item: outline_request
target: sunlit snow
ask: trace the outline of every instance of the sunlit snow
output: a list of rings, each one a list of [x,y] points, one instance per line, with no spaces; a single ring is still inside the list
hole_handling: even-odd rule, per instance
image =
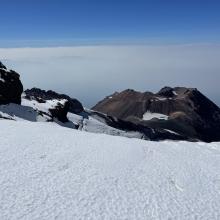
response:
[[[62,127],[54,123],[38,123],[23,121],[0,120],[0,215],[0,219],[32,219],[56,219],[60,220],[67,219],[92,219],[96,220],[111,219],[219,219],[220,215],[220,143],[208,143],[174,142],[169,141],[159,142],[153,142],[99,134],[94,134]]]
[[[154,118],[165,120],[169,119],[168,118],[168,116],[163,114],[157,113],[153,113],[149,111],[148,110],[145,114],[144,112],[143,119],[144,120],[150,120]]]

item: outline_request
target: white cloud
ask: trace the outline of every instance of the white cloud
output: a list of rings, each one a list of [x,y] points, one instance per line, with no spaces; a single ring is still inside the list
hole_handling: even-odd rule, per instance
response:
[[[220,45],[200,44],[202,45],[174,45],[152,46],[143,45],[135,46],[84,46],[66,47],[44,48],[8,48],[0,49],[0,59],[10,68],[14,69],[21,74],[25,88],[30,88],[34,86],[40,87],[46,89],[53,89],[70,95],[78,98],[88,106],[92,105],[100,99],[116,90],[120,91],[121,89],[132,88],[143,91],[149,90],[156,91],[166,85],[196,87],[213,99],[219,98],[220,67],[219,56],[220,58]]]

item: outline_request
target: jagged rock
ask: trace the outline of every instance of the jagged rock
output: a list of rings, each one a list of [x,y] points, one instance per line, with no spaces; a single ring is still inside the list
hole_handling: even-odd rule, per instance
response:
[[[6,104],[13,103],[20,104],[21,102],[21,95],[23,91],[23,86],[20,80],[20,75],[14,71],[12,70],[7,70],[7,69],[0,61],[0,104]]]
[[[178,87],[173,88],[165,87],[155,94],[148,92],[143,93],[128,89],[119,93],[115,93],[112,95],[107,97],[92,108],[92,109],[123,120],[132,122],[138,125],[146,126],[155,129],[167,129],[189,138],[202,140],[207,142],[216,141],[220,141],[220,108],[216,105],[196,89],[192,88]],[[165,117],[160,118],[160,114]]]
[[[1,60],[0,63],[0,69],[4,69],[7,70],[6,66],[2,64]]]
[[[38,88],[31,88],[33,89],[29,89],[25,90],[26,98],[30,99],[34,99],[40,102],[45,102],[46,100],[57,99],[64,99],[68,100],[69,104],[69,112],[71,112],[77,114],[83,111],[84,109],[81,103],[76,99],[70,97],[64,94],[60,94],[55,92],[51,90],[46,91]]]
[[[67,115],[67,114],[69,110],[69,101],[67,100],[63,100],[63,103],[59,102],[57,102],[57,103],[53,108],[49,108],[49,112],[50,112],[53,118],[57,118],[59,121],[64,122],[62,123],[68,122]]]
[[[169,97],[173,97],[175,94],[175,92],[173,88],[169,87],[165,87],[161,89],[157,94],[161,96]]]

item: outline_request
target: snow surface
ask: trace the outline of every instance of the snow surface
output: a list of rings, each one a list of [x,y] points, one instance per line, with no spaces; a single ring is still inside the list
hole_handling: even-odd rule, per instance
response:
[[[176,91],[173,91],[173,93],[176,97],[178,95]]]
[[[1,73],[0,75],[0,81],[4,83],[5,81],[2,77]],[[0,70],[2,69],[1,67]],[[5,71],[5,70],[4,69],[4,71]]]
[[[145,112],[142,119],[145,120],[150,120],[154,118],[155,118],[163,120],[167,120],[168,118],[168,116],[163,114],[157,113],[153,113],[149,111],[148,111],[146,112]]]
[[[0,105],[0,116],[10,119],[18,121],[25,121],[23,120],[33,121],[37,122],[38,121],[45,122],[50,118],[46,115],[42,116],[38,114],[38,113],[36,110],[29,106],[24,106],[12,103],[5,105]]]
[[[164,130],[173,134],[179,135],[179,133],[173,131],[168,129],[164,129]]]
[[[75,124],[78,124],[79,126],[79,130],[87,131],[88,132],[106,134],[116,136],[120,136],[132,138],[138,138],[140,139],[144,136],[141,133],[133,131],[125,131],[117,129],[107,125],[102,119],[97,116],[92,116],[94,117],[88,116],[88,118],[83,118],[83,116],[80,116],[72,113],[68,113],[67,115],[68,119],[69,120]]]
[[[17,121],[45,122],[46,123],[52,120],[51,115],[49,109],[53,108],[59,103],[63,105],[66,101],[65,99],[57,100],[55,99],[51,100],[47,100],[46,103],[40,103],[35,100],[30,100],[23,98],[21,105],[11,103],[7,105],[0,105],[0,118],[6,118]],[[132,138],[136,138],[143,139],[143,134],[133,131],[125,131],[117,129],[107,125],[105,121],[101,117],[95,116],[88,116],[88,118],[82,117],[84,116],[74,114],[69,112],[67,115],[69,121],[64,123],[61,122],[55,118],[53,118],[53,122],[61,126],[69,128],[74,128],[75,130],[78,126],[79,131],[80,130],[86,131],[94,133],[102,133],[110,135],[127,137]]]
[[[152,99],[152,101],[164,101],[168,99],[165,97],[156,97],[156,99]]]
[[[93,219],[97,220],[110,219],[136,219],[213,219],[220,219],[220,143],[208,143],[174,142],[169,141],[159,142],[154,142],[110,136],[102,134],[96,134],[65,128],[53,123],[39,123],[20,121],[0,120],[0,220],[7,220],[22,219],[28,220],[61,219]]]
[[[22,99],[21,105],[23,106],[27,106],[31,107],[36,110],[44,112],[50,114],[50,113],[49,109],[53,109],[54,108],[59,104],[64,105],[67,100],[66,99],[62,99],[58,100],[59,99],[46,100],[46,102],[44,103],[39,103],[38,101],[34,100],[30,100],[23,98]]]
[[[4,83],[5,83],[5,80],[3,78],[2,79],[0,75],[0,81]]]

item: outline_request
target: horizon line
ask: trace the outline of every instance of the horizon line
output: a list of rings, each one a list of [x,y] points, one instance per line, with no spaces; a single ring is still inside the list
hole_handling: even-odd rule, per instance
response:
[[[26,45],[14,46],[16,45],[8,46],[2,46],[0,40],[0,49],[41,49],[60,48],[67,48],[86,47],[91,47],[95,46],[100,47],[104,46],[108,47],[112,46],[113,47],[120,46],[118,47],[135,46],[133,47],[138,46],[157,47],[162,47],[171,46],[175,47],[182,46],[220,46],[220,42],[203,42],[195,43],[197,42],[185,43],[181,43],[177,42],[171,43],[157,43],[139,42],[140,43],[132,42],[123,43],[117,42],[118,43],[113,42],[105,43],[107,42],[97,43],[91,43],[91,42],[87,44],[85,43],[80,43],[64,45],[56,45],[58,44],[50,45],[35,45],[29,46],[31,45],[24,46]]]

